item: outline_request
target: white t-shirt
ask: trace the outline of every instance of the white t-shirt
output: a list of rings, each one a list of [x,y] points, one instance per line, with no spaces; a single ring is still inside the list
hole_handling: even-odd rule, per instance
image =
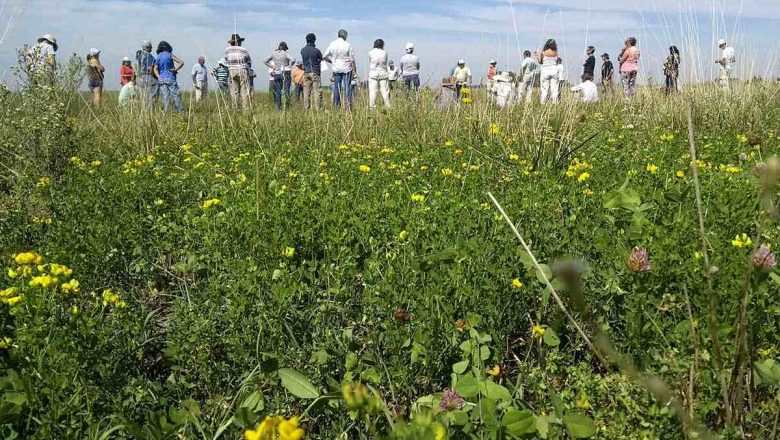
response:
[[[458,83],[466,83],[472,75],[469,67],[465,65],[462,69],[459,65],[454,71],[453,75]]]
[[[586,81],[571,88],[571,91],[576,92],[581,92],[582,96],[582,102],[597,102],[599,99],[597,86],[594,82],[590,81]]]
[[[398,78],[398,71],[394,68],[396,67],[388,67],[388,79],[391,81],[396,81]]]
[[[496,104],[503,108],[503,107],[513,104],[515,99],[515,90],[511,83],[500,81],[496,81],[491,90],[495,97]]]
[[[727,70],[732,70],[732,64],[735,63],[735,50],[732,46],[728,46],[722,50],[721,59],[725,59],[726,61],[725,65],[722,65],[723,68]]]
[[[420,66],[419,59],[416,55],[412,54],[406,54],[399,60],[400,66],[400,71],[402,76],[408,76],[412,75],[419,74],[419,68]]]
[[[328,58],[331,60],[334,73],[347,73],[352,72],[354,55],[352,46],[345,40],[340,37],[329,44],[322,58]]]
[[[525,68],[525,72],[523,78],[524,82],[532,79],[535,74],[536,76],[538,69],[538,63],[531,57],[527,57],[522,60],[521,66],[521,71]]]
[[[138,92],[134,82],[130,81],[123,86],[120,91],[118,98],[118,103],[120,107],[126,106],[134,99],[138,96]]]
[[[388,56],[386,50],[375,48],[368,52],[369,58],[369,79],[388,79],[388,69],[387,65],[388,61]]]

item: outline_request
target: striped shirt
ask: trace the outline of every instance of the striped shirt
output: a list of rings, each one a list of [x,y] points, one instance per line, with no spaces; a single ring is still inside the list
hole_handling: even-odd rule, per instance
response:
[[[225,58],[227,65],[230,69],[247,69],[251,68],[252,62],[251,58],[247,50],[240,46],[230,46],[225,49]]]

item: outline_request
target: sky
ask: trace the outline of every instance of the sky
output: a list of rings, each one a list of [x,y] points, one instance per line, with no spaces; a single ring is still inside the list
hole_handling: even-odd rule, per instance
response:
[[[414,42],[422,64],[421,80],[436,85],[460,57],[467,61],[478,83],[492,58],[498,61],[500,70],[518,70],[523,50],[538,50],[547,38],[556,38],[569,80],[577,81],[586,45],[596,46],[597,55],[606,52],[615,59],[626,36],[636,36],[642,53],[640,82],[662,83],[662,65],[671,44],[679,46],[683,59],[681,78],[685,81],[708,81],[715,77],[716,40],[724,37],[737,49],[737,75],[744,78],[753,76],[780,77],[780,0],[522,0],[315,0],[0,0],[0,80],[12,86],[16,82],[10,68],[16,62],[15,49],[34,43],[41,34],[52,34],[58,39],[60,61],[75,53],[83,58],[91,47],[102,49],[101,60],[106,67],[106,90],[119,88],[118,70],[123,56],[133,56],[143,40],[168,41],[186,66],[178,81],[185,89],[191,86],[189,71],[200,54],[212,65],[221,58],[229,36],[236,29],[243,37],[257,67],[283,40],[289,44],[291,54],[298,57],[306,34],[313,31],[318,37],[318,47],[324,49],[341,28],[349,30],[349,41],[353,44],[362,78],[367,76],[367,54],[376,38],[384,38],[390,59],[399,60],[405,43]]]

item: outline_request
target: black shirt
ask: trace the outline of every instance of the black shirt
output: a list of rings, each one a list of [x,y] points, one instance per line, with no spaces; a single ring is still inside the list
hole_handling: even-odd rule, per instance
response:
[[[595,57],[591,54],[586,60],[584,64],[583,74],[587,74],[594,75],[595,67]]]
[[[612,62],[608,60],[603,63],[601,71],[602,79],[602,80],[605,79],[610,78],[613,76],[613,72],[614,70]]]
[[[301,51],[301,61],[303,64],[305,74],[306,73],[313,73],[317,75],[321,75],[321,70],[322,54],[320,50],[316,48],[313,44],[307,44]]]

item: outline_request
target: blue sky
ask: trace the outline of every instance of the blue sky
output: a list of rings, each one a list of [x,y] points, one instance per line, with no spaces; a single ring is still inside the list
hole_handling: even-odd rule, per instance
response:
[[[374,39],[383,37],[391,59],[400,59],[406,41],[414,41],[423,66],[423,79],[435,84],[458,58],[466,58],[476,77],[483,75],[489,59],[497,58],[501,69],[518,69],[520,50],[538,48],[546,38],[557,38],[570,79],[575,80],[586,44],[596,45],[598,53],[607,52],[615,56],[627,35],[637,36],[642,53],[642,78],[658,82],[669,44],[675,44],[683,51],[683,77],[688,80],[710,80],[714,75],[715,42],[724,36],[737,47],[740,76],[780,76],[780,45],[777,28],[780,23],[780,0],[659,0],[632,2],[624,0],[460,0],[442,1],[382,0],[289,0],[0,0],[0,79],[13,84],[9,68],[15,59],[13,49],[34,42],[39,34],[54,33],[60,44],[60,59],[74,52],[83,57],[91,46],[102,49],[102,59],[107,68],[107,88],[118,87],[118,69],[122,56],[132,56],[142,40],[168,40],[189,68],[200,54],[213,64],[220,58],[226,41],[236,24],[257,64],[284,39],[296,56],[307,32],[317,33],[319,47],[325,47],[340,27],[349,30],[362,72],[365,68],[366,55]],[[180,76],[180,85],[189,86],[189,74]]]

